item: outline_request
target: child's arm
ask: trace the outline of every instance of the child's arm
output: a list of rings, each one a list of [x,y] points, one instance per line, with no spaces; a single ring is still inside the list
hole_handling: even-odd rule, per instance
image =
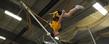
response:
[[[65,10],[62,10],[62,13],[59,18],[59,22],[61,22],[64,14],[65,12]]]

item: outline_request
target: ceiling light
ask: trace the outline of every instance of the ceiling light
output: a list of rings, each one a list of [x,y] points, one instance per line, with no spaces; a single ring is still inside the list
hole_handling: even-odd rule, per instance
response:
[[[94,4],[93,3],[93,7],[101,13],[101,14],[106,15],[108,12],[104,7],[97,2]]]
[[[10,16],[18,20],[19,21],[23,20],[22,19],[22,18],[18,16],[7,10],[5,10],[4,14],[5,12],[5,14]]]
[[[6,40],[6,38],[2,36],[0,36],[0,39],[5,40]]]

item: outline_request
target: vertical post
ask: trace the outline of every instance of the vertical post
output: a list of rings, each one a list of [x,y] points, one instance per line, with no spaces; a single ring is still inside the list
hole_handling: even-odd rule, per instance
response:
[[[90,29],[91,28],[88,28],[88,32],[89,32],[94,44],[96,44],[96,42],[92,33]]]

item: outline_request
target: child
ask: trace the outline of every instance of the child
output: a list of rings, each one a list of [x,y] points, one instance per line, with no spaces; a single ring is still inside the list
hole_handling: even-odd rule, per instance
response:
[[[53,29],[53,33],[55,37],[56,36],[59,35],[59,31],[61,28],[61,19],[64,17],[69,17],[75,13],[76,12],[78,11],[76,10],[83,9],[84,9],[84,7],[80,5],[76,5],[73,9],[69,10],[69,12],[65,12],[65,10],[62,10],[62,12],[58,11],[56,11],[50,14],[52,14],[52,19],[51,23],[49,23],[51,28]]]

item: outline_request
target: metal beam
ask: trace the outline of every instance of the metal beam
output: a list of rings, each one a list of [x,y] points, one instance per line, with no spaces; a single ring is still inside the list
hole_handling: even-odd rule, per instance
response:
[[[3,10],[8,10],[16,14],[17,14],[20,9],[21,9],[20,6],[17,5],[8,0],[0,0],[0,8],[5,9]]]
[[[41,12],[37,15],[42,16],[47,12],[50,10],[48,9],[50,9],[60,0],[52,0],[40,11]]]

